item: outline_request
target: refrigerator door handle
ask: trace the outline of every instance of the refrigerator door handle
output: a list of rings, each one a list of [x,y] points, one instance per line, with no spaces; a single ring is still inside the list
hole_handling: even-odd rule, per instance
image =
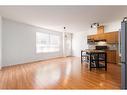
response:
[[[119,63],[126,64],[126,62],[125,62],[121,62]]]

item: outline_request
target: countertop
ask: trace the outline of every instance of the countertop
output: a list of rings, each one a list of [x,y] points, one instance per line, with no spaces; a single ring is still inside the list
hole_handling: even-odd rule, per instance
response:
[[[96,52],[94,53],[98,52],[96,53],[101,52],[99,53],[103,52],[107,52],[104,50],[100,50],[90,49],[87,49],[83,50],[80,51],[84,52]]]

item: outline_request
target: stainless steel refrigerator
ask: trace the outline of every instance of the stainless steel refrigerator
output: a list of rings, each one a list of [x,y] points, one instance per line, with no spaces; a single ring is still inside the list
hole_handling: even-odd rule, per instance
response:
[[[120,37],[121,40],[121,44],[120,42],[121,46],[121,65],[122,63],[121,72],[121,88],[123,89],[127,89],[127,21],[123,21],[125,22],[121,22],[121,32],[120,30],[121,34],[120,32],[121,38]]]

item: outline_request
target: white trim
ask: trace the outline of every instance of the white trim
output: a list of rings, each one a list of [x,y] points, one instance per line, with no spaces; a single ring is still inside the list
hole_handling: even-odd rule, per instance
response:
[[[63,57],[66,57],[65,52],[65,32],[63,30]]]
[[[2,66],[2,19],[0,15],[0,70]]]

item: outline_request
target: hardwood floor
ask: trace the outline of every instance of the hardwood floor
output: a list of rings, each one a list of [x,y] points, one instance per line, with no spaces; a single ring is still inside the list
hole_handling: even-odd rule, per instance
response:
[[[74,57],[68,57],[66,58],[61,58],[44,61],[33,63],[25,64],[14,66],[7,67],[3,68],[0,72],[0,89],[120,89],[120,80],[121,82],[120,75],[120,66],[112,64],[108,64],[108,66],[107,73],[105,70],[101,69],[100,70],[92,69],[92,71],[89,71],[86,64],[85,63],[81,65],[80,60],[80,58]]]

